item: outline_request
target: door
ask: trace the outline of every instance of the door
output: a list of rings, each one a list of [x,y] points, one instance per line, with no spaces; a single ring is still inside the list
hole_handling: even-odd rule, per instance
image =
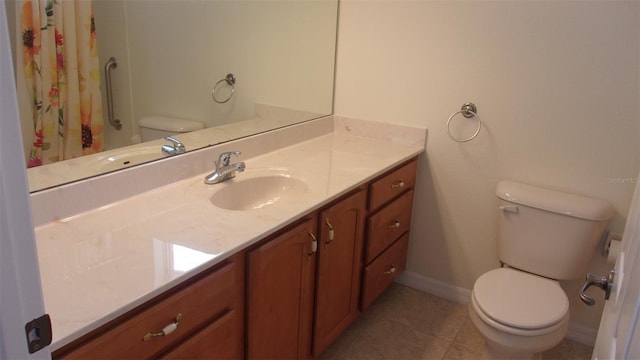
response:
[[[44,309],[31,215],[27,186],[25,165],[18,113],[14,77],[8,33],[5,4],[3,0],[0,4],[0,221],[0,319],[0,359],[25,359],[50,358],[50,351],[46,346],[33,354],[29,354],[26,339],[25,324],[43,315]]]
[[[616,274],[610,296],[605,305],[592,358],[597,359],[640,359],[640,329],[638,318],[640,310],[640,186],[636,186],[631,207],[622,241],[622,250],[616,262],[615,267]]]
[[[303,359],[311,357],[311,336],[313,316],[313,298],[317,243],[316,238],[316,224],[315,216],[296,225],[249,252],[247,256],[248,271],[247,290],[247,358],[252,359]]]

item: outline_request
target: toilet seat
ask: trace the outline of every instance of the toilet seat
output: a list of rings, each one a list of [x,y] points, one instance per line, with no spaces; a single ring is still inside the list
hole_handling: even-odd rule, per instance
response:
[[[569,303],[566,295],[557,281],[545,278],[510,268],[499,268],[488,272],[479,277],[474,285],[472,296],[472,302],[480,317],[484,318],[487,322],[500,324],[503,331],[508,331],[512,333],[535,333],[551,331],[561,324],[568,317]]]

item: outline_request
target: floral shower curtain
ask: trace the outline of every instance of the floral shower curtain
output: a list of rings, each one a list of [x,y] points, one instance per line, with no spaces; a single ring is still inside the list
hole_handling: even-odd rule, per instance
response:
[[[103,126],[102,101],[100,87],[100,72],[96,42],[96,35],[91,0],[18,0],[17,7],[18,47],[18,58],[22,57],[22,66],[25,71],[17,71],[17,76],[25,76],[18,83],[20,96],[28,96],[30,112],[28,116],[33,122],[33,139],[27,166],[32,167],[103,151]],[[20,89],[21,83],[26,89]]]

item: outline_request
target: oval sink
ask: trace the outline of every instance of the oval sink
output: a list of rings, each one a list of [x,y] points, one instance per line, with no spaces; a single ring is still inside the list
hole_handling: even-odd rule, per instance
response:
[[[160,147],[143,147],[130,149],[123,151],[107,152],[101,156],[92,161],[92,165],[97,167],[101,171],[112,171],[140,164],[165,157],[165,155],[161,152]]]
[[[284,175],[273,175],[259,176],[246,179],[237,179],[243,175],[240,173],[237,177],[225,183],[225,187],[217,191],[211,196],[210,200],[213,205],[217,207],[229,210],[255,210],[274,205],[293,201],[307,190],[307,185],[303,181]]]

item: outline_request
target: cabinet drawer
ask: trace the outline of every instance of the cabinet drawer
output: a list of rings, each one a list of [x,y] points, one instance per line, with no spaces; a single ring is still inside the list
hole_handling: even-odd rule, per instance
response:
[[[365,262],[368,263],[378,255],[401,235],[408,231],[410,227],[413,198],[414,190],[405,193],[380,211],[369,218],[367,226],[367,241],[365,247]]]
[[[373,211],[403,192],[410,188],[414,188],[417,168],[417,160],[414,160],[409,163],[373,182],[370,187],[369,211]]]
[[[161,358],[166,360],[173,359],[241,359],[244,357],[243,330],[243,317],[240,315],[241,311],[230,310],[218,319],[186,340]]]
[[[160,299],[143,305],[111,323],[87,336],[89,340],[67,353],[53,354],[57,357],[69,359],[115,359],[139,359],[155,357],[160,353],[166,351],[195,330],[235,309],[242,310],[244,277],[243,258],[236,255],[216,270],[165,295],[160,295]],[[165,336],[153,337],[144,342],[143,337],[149,332],[159,332],[176,319],[177,314],[181,314],[179,325],[173,332]]]
[[[364,273],[363,286],[361,302],[361,310],[364,311],[405,269],[406,265],[406,257],[408,246],[409,233],[405,233],[400,239],[391,246],[373,262],[365,268]]]

